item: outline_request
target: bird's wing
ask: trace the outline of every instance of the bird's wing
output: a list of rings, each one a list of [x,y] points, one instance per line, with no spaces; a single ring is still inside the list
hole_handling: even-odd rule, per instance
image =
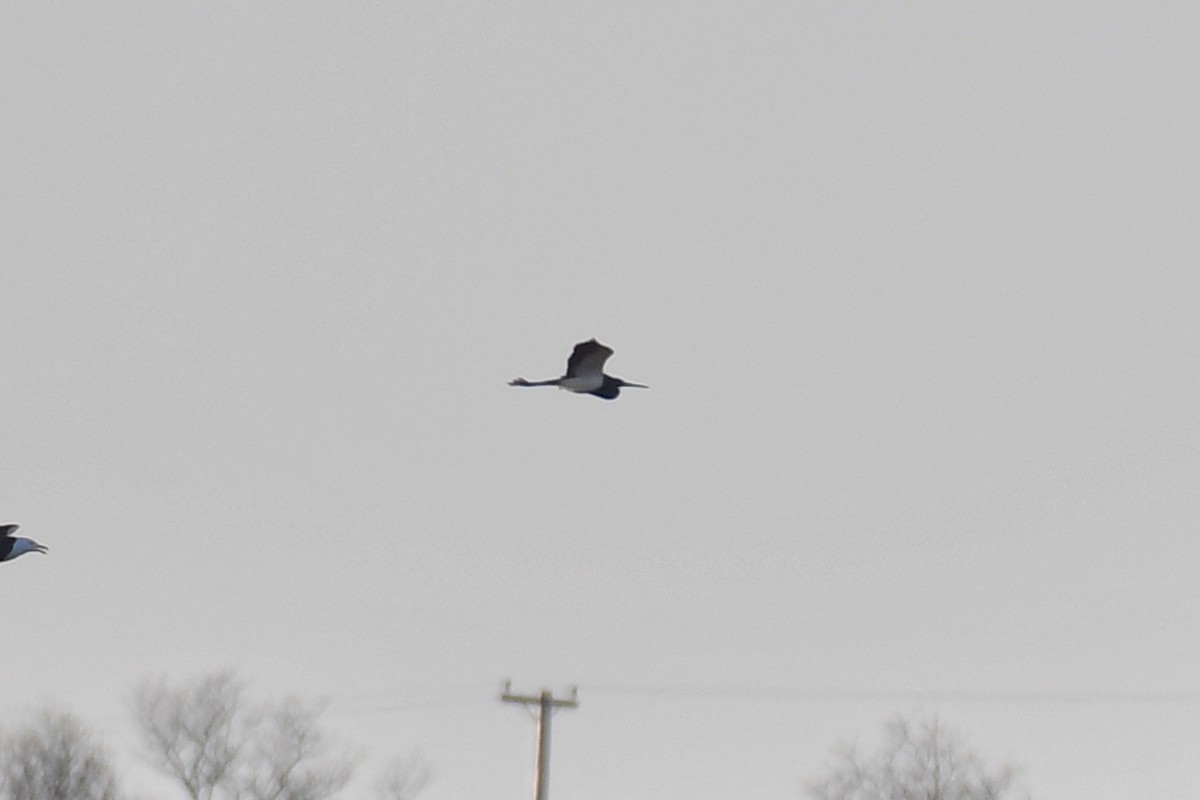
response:
[[[602,373],[605,362],[614,352],[610,347],[600,344],[595,338],[576,345],[568,361],[566,376],[571,377],[594,373]]]
[[[0,538],[7,538],[20,527],[18,524],[6,524],[4,525],[0,525]]]

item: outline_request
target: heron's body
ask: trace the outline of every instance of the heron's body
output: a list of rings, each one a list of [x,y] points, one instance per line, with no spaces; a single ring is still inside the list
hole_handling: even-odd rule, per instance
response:
[[[603,386],[603,376],[598,374],[588,374],[584,375],[571,377],[565,377],[559,380],[558,388],[578,393],[590,393],[595,391]]]
[[[28,552],[47,553],[47,548],[31,539],[20,537],[16,537],[12,535],[20,526],[16,524],[0,525],[0,562],[14,559]]]
[[[560,378],[533,382],[520,378],[510,381],[509,386],[554,386],[577,393],[591,394],[606,399],[615,399],[619,395],[621,387],[648,388],[644,385],[632,383],[604,374],[603,369],[605,363],[614,351],[596,340],[592,339],[576,345],[568,361],[566,374]]]

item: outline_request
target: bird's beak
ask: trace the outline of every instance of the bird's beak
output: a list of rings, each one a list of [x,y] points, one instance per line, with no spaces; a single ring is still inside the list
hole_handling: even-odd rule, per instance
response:
[[[48,548],[44,545],[39,544],[35,544],[33,548],[34,551],[39,553],[44,554],[48,553]]]
[[[639,384],[633,383],[627,383],[629,382],[623,384],[624,387],[639,388],[650,388],[646,385]]]

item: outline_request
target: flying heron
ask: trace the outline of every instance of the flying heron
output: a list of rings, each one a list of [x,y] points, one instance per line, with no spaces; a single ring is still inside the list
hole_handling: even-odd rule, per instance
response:
[[[615,351],[593,339],[576,344],[568,361],[566,374],[561,378],[531,382],[519,377],[509,382],[509,386],[554,386],[574,392],[591,394],[604,399],[611,400],[618,397],[621,387],[649,388],[645,385],[627,382],[603,373],[604,364]]]
[[[5,524],[0,526],[0,561],[9,561],[29,552],[46,553],[47,548],[31,539],[14,536],[13,534],[20,526],[16,524]]]

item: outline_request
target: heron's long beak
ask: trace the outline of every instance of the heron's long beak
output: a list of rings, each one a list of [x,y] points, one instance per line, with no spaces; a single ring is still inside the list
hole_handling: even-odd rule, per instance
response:
[[[45,555],[48,551],[48,547],[44,545],[34,543],[33,550],[34,551]]]
[[[626,382],[624,382],[622,387],[643,388],[651,388],[646,385]]]

